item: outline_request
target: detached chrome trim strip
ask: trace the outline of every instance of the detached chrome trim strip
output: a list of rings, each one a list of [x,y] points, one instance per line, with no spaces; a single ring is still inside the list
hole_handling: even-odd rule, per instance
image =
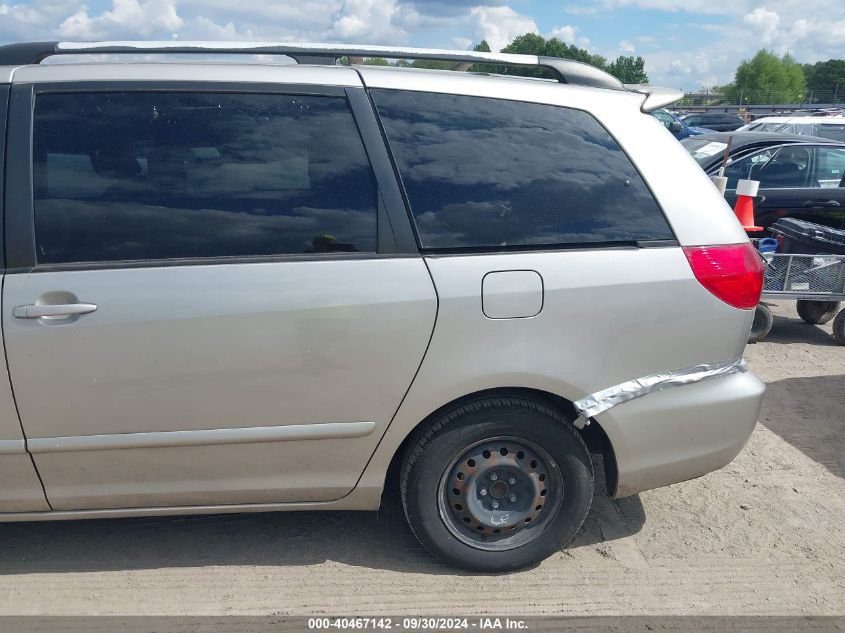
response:
[[[11,454],[25,454],[26,452],[25,442],[22,440],[0,440],[0,455]]]
[[[375,422],[350,422],[346,423],[332,423],[202,430],[154,432],[28,439],[27,446],[31,453],[44,453],[55,452],[180,447],[291,441],[354,438],[368,436],[375,428]]]
[[[580,417],[574,422],[579,429],[586,426],[591,418],[620,404],[643,396],[653,392],[697,382],[704,380],[748,371],[747,363],[740,357],[733,360],[701,364],[671,371],[653,374],[598,391],[573,403]]]

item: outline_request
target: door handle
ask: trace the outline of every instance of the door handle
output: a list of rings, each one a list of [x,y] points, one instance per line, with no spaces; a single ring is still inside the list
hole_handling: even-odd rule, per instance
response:
[[[839,202],[835,200],[807,200],[802,206],[806,208],[837,208],[841,206]]]
[[[48,304],[38,305],[32,304],[28,305],[18,306],[13,309],[13,316],[17,318],[26,319],[34,319],[46,317],[66,317],[91,313],[97,310],[97,305],[88,303],[74,303],[72,304]]]

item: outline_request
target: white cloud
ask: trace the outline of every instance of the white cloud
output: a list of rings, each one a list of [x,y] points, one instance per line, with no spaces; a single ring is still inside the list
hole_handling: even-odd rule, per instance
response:
[[[733,13],[735,4],[718,0],[601,0],[594,2],[596,13],[621,8],[634,8],[672,12],[685,12],[699,14],[721,15]]]
[[[762,47],[781,55],[788,52],[803,63],[842,57],[843,44],[845,40],[845,15],[838,0],[769,0],[763,6],[756,0],[735,0],[729,3],[707,1],[705,6],[698,0],[675,2],[671,0],[598,0],[595,5],[614,7],[662,8],[666,10],[705,14],[722,14],[722,20],[675,25],[675,35],[665,34],[648,46],[644,54],[648,75],[653,82],[685,89],[694,89],[727,83],[733,79],[733,73],[740,62],[751,57]],[[690,47],[686,35],[693,32],[710,34],[710,41],[698,47]],[[644,43],[638,36],[629,41]]]
[[[492,51],[499,51],[512,41],[515,37],[529,32],[534,33],[538,32],[537,24],[530,17],[519,14],[508,6],[475,6],[470,11],[470,18],[474,23],[475,40],[486,40]]]
[[[342,41],[351,41],[376,40],[382,43],[390,44],[404,41],[407,35],[405,31],[394,24],[394,18],[397,13],[397,0],[344,0],[343,4],[333,16],[333,25],[327,33],[328,37]]]
[[[291,41],[329,41],[467,48],[485,38],[494,50],[500,50],[519,34],[539,31],[537,22],[524,12],[529,5],[508,0],[279,0],[236,2],[229,0],[0,0],[0,41],[71,39],[249,39]],[[803,63],[841,57],[845,40],[845,13],[840,0],[618,0],[563,0],[563,10],[571,15],[598,15],[619,21],[627,15],[618,10],[649,10],[639,16],[656,18],[631,20],[630,29],[599,47],[587,37],[600,38],[600,32],[585,32],[578,17],[547,32],[547,36],[611,57],[621,54],[643,54],[650,79],[657,83],[690,89],[730,81],[737,64],[764,46],[780,55],[787,51]],[[689,17],[667,26],[666,12]]]
[[[770,44],[777,34],[780,21],[778,14],[763,7],[758,7],[751,12],[745,15],[742,19],[743,23],[748,26],[759,40],[761,44]]]
[[[580,36],[578,27],[567,25],[554,27],[546,36],[548,38],[557,38],[566,43],[586,49],[590,47],[590,40],[586,37]]]
[[[843,17],[838,20],[815,16],[824,16],[825,12],[809,13],[812,17],[802,17],[793,20],[791,13],[782,14],[763,7],[758,7],[743,16],[742,23],[751,30],[752,36],[779,54],[791,52],[803,61],[815,61],[822,58],[841,57],[842,48],[845,43],[845,13],[839,13]],[[831,13],[829,17],[839,17]]]
[[[547,35],[551,38],[557,38],[566,43],[574,43],[575,39],[576,39],[577,27],[567,25],[556,27]]]
[[[78,7],[78,1],[72,0],[36,0],[28,4],[12,4],[0,3],[0,40],[10,41],[42,39],[49,38],[54,34],[56,25]]]
[[[620,54],[625,55],[629,55],[633,54],[636,50],[634,44],[627,40],[623,40],[618,43],[618,47]]]
[[[464,37],[457,36],[452,38],[452,42],[456,48],[461,49],[468,49],[475,44],[472,39]]]
[[[182,28],[184,21],[177,13],[175,0],[113,0],[112,8],[92,17],[88,13],[87,8],[83,6],[75,13],[67,18],[58,26],[57,33],[62,37],[76,39],[100,39],[115,37],[149,36],[162,31],[175,32]]]
[[[232,21],[229,21],[224,24],[219,24],[205,16],[198,16],[190,26],[190,37],[198,39],[219,40],[252,40],[256,38],[253,33],[249,28],[242,32],[238,30]]]
[[[709,87],[726,81],[720,77],[719,69],[730,65],[730,53],[719,51],[696,50],[685,52],[679,52],[664,50],[646,56],[646,69],[650,80],[654,83],[686,90],[696,90],[702,87]]]

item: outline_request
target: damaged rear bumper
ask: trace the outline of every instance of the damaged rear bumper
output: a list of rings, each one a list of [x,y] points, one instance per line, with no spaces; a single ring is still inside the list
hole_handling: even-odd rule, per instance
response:
[[[618,475],[616,490],[610,492],[619,497],[697,477],[725,466],[737,455],[747,441],[757,421],[766,385],[750,371],[741,359],[729,362],[654,375],[593,394],[576,405],[580,414],[596,421],[606,433],[613,447]]]
[[[654,392],[711,379],[748,371],[747,363],[740,357],[729,361],[699,364],[671,371],[657,373],[624,382],[589,395],[573,403],[579,417],[574,423],[579,428],[586,426],[591,418],[610,409],[618,404],[635,399]]]

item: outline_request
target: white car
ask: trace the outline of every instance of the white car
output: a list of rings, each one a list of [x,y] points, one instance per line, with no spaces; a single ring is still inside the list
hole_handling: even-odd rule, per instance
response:
[[[834,117],[765,117],[754,121],[741,127],[737,131],[775,132],[800,134],[826,138],[838,141],[845,141],[845,117],[840,116]]]

